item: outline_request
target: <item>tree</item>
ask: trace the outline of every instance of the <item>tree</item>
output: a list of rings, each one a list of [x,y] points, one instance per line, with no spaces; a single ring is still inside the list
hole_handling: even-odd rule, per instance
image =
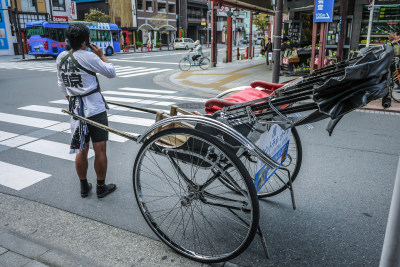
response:
[[[258,31],[264,32],[264,31],[270,24],[269,19],[269,15],[262,13],[261,13],[256,16],[257,17],[253,20],[253,24],[256,25]]]
[[[97,9],[90,9],[89,13],[87,13],[85,14],[85,18],[84,20],[88,22],[100,22],[105,23],[109,22],[109,16]]]

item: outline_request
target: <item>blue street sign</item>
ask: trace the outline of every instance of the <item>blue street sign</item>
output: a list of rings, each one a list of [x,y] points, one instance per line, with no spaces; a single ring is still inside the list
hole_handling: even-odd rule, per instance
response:
[[[2,0],[0,0],[0,36],[0,49],[8,49],[8,43],[6,29],[5,21],[4,16],[2,4]]]
[[[333,17],[334,1],[335,0],[316,0],[315,4],[314,21],[315,22],[332,22]]]

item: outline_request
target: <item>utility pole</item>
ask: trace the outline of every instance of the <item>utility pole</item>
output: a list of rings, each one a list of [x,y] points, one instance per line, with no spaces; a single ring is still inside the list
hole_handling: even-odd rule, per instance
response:
[[[17,1],[15,0],[14,1],[14,6],[15,4],[14,11],[14,15],[16,30],[17,39],[18,43],[18,48],[21,52],[22,54],[22,59],[25,59],[24,52],[22,44],[21,31],[20,27],[20,23],[18,15]]]
[[[276,0],[275,18],[274,25],[274,34],[273,39],[274,37],[273,50],[273,66],[272,83],[279,83],[280,66],[281,50],[281,45],[282,23],[282,12],[283,0]]]

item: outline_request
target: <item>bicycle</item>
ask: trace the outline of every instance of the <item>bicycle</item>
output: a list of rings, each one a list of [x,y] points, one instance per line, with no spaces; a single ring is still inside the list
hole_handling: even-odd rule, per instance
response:
[[[190,52],[192,51],[188,51],[179,63],[179,68],[183,71],[187,71],[193,66],[200,66],[201,69],[206,70],[208,69],[210,65],[210,61],[204,54],[199,58],[198,59],[196,63],[193,61],[191,55],[190,57]]]

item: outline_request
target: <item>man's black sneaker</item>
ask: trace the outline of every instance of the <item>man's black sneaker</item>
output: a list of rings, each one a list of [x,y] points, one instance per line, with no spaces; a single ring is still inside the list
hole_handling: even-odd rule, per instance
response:
[[[116,186],[115,184],[106,184],[99,186],[98,184],[97,187],[97,196],[98,198],[102,198],[111,193],[115,191],[117,187]]]
[[[91,190],[92,188],[92,184],[90,183],[86,184],[88,185],[82,184],[81,185],[81,196],[82,198],[86,198]]]

